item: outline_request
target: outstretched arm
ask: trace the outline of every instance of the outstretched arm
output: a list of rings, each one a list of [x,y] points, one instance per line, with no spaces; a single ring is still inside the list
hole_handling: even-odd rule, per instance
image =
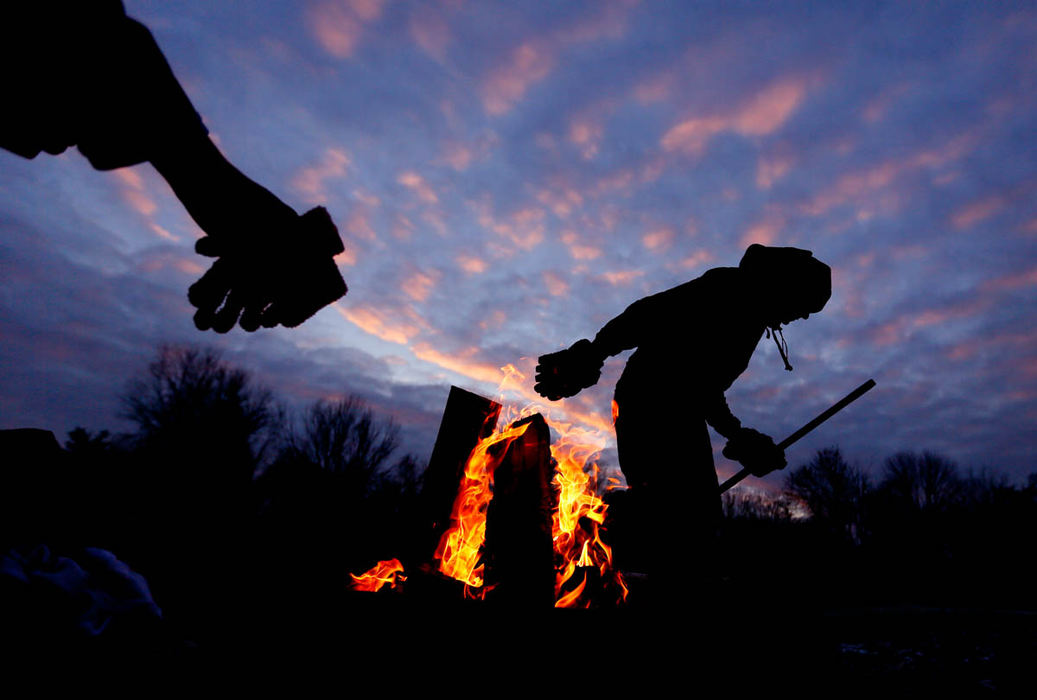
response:
[[[230,163],[210,140],[204,127],[147,29],[128,17],[123,25],[127,51],[139,57],[142,66],[135,78],[146,85],[144,104],[135,116],[132,132],[142,134],[136,146],[166,180],[193,219],[208,235],[196,242],[197,253],[217,258],[208,272],[189,289],[188,299],[197,309],[194,320],[197,328],[228,332],[237,322],[246,332],[277,325],[296,326],[348,291],[332,257],[344,250],[340,236],[324,208],[316,208],[302,216]],[[96,167],[104,167],[111,151],[119,152],[119,138],[109,132],[96,151],[90,141],[79,146]]]
[[[301,216],[226,160],[209,138],[207,130],[146,26],[127,17],[119,0],[101,0],[89,3],[23,3],[4,28],[0,51],[6,69],[5,92],[11,107],[0,114],[0,147],[31,159],[43,151],[57,155],[73,144],[100,171],[151,162],[207,235],[197,243],[196,252],[219,259],[189,292],[198,328],[226,332],[238,322],[246,330],[275,325],[295,326],[347,291],[332,257],[343,250],[341,238],[326,211],[318,207]]]
[[[657,325],[669,306],[671,294],[679,288],[641,299],[630,305],[625,311],[608,322],[596,335],[593,341],[581,339],[567,349],[538,357],[534,390],[551,401],[570,397],[593,385],[598,381],[603,363],[608,357],[638,346]]]
[[[170,185],[191,216],[208,235],[195,243],[198,254],[219,258],[210,269],[188,292],[189,301],[198,309],[194,320],[200,330],[229,331],[237,321],[247,331],[278,325],[296,326],[346,293],[346,287],[332,257],[344,250],[340,236],[326,211],[321,206],[301,216],[267,190],[244,175],[227,160],[207,137],[184,148],[159,154],[150,161]]]

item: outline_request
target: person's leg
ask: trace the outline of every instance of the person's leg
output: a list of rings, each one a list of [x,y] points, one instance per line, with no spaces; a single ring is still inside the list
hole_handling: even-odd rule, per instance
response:
[[[657,401],[632,401],[628,399],[620,403],[616,426],[620,465],[630,487],[628,518],[635,521],[633,541],[652,579],[652,596],[660,606],[684,605],[700,597],[697,592],[716,576],[716,537],[720,519],[720,503],[709,435],[705,421]]]

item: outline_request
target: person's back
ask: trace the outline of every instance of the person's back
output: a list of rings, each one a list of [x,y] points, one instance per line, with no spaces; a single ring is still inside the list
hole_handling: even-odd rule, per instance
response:
[[[753,352],[766,327],[753,303],[743,272],[737,268],[712,268],[697,279],[636,302],[623,313],[639,315],[636,349],[629,359],[616,388],[617,401],[631,401],[645,394],[645,399],[685,405],[692,412],[704,410],[699,407],[700,398],[724,392],[747,367]]]

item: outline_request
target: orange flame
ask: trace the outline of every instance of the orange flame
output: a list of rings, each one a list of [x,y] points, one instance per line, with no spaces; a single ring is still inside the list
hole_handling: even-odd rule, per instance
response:
[[[349,574],[353,581],[351,586],[354,590],[374,592],[380,589],[387,584],[394,588],[398,581],[402,582],[407,579],[403,574],[404,568],[399,560],[394,558],[390,560],[378,562],[373,568],[361,575]]]
[[[466,584],[466,596],[483,597],[470,591],[469,587],[480,588],[483,584],[484,565],[480,562],[481,549],[485,539],[487,509],[492,498],[493,473],[507,451],[509,445],[526,431],[528,423],[495,433],[484,439],[474,448],[467,461],[463,477],[451,513],[452,525],[441,538],[434,557],[440,560],[439,571]]]
[[[552,442],[551,453],[557,464],[554,484],[558,492],[558,505],[553,514],[552,530],[556,559],[555,607],[590,607],[589,596],[584,595],[587,591],[587,572],[580,584],[570,592],[565,592],[566,585],[579,568],[597,567],[603,583],[614,582],[620,591],[620,599],[626,601],[627,590],[619,571],[613,568],[611,548],[602,540],[599,528],[604,523],[607,506],[596,493],[599,471],[597,463],[593,461],[600,449],[590,432],[566,424],[554,423],[551,427],[560,433],[560,439]]]
[[[588,569],[596,568],[602,585],[610,585],[619,591],[618,601],[625,601],[629,592],[619,571],[613,568],[611,548],[602,540],[600,526],[604,523],[607,506],[597,494],[599,467],[594,460],[603,444],[599,433],[552,420],[544,415],[549,427],[561,437],[549,447],[557,467],[553,481],[558,503],[552,514],[552,535],[556,559],[555,607],[590,607],[592,591],[588,591]],[[485,538],[487,509],[493,497],[493,475],[512,442],[524,434],[530,423],[514,426],[514,422],[538,411],[536,406],[527,406],[519,412],[512,405],[501,424],[512,426],[495,432],[480,442],[469,455],[451,514],[451,525],[441,538],[435,554],[441,572],[465,584],[465,595],[474,598],[484,597],[484,567],[480,559]],[[362,576],[351,575],[354,589],[376,591],[387,583],[396,586],[396,580],[405,580],[401,563],[395,559],[380,563]],[[512,365],[502,368],[505,374],[501,394],[509,382],[522,382],[526,377]],[[584,569],[582,581],[570,590],[567,585],[580,568]],[[617,479],[608,477],[609,489],[622,487]],[[613,402],[613,420],[618,408]]]
[[[558,504],[552,514],[552,534],[556,558],[555,607],[590,607],[586,571],[581,583],[571,591],[565,591],[566,585],[579,568],[595,567],[604,583],[613,582],[619,590],[621,601],[626,599],[627,589],[619,572],[612,567],[612,552],[602,539],[598,528],[604,523],[607,506],[597,495],[598,465],[592,461],[602,447],[594,432],[551,420],[545,416],[549,426],[561,436],[551,444],[551,454],[557,465],[553,483],[558,496]],[[484,569],[479,560],[481,548],[485,540],[486,510],[492,498],[493,473],[512,442],[524,433],[528,423],[497,432],[480,442],[470,455],[452,512],[453,525],[442,537],[435,556],[440,560],[439,571],[466,584],[466,595],[481,598],[485,591],[474,592],[470,589],[482,587]],[[511,364],[502,369],[506,375],[500,391],[511,381],[523,381],[526,377]],[[528,406],[521,411],[509,408],[510,417],[502,421],[505,426],[536,411],[534,407]]]

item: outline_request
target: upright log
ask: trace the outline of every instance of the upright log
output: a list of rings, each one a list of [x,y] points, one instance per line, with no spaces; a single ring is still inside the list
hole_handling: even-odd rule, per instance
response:
[[[529,424],[526,431],[511,443],[494,473],[494,495],[487,512],[486,535],[483,558],[486,564],[487,600],[511,608],[549,608],[553,605],[555,572],[552,536],[552,512],[555,498],[551,486],[554,470],[550,450],[550,433],[548,425],[541,415],[535,414],[513,425]]]
[[[480,440],[492,434],[501,410],[501,404],[455,386],[451,386],[435,445],[425,474],[422,499],[424,504],[424,525],[418,558],[425,561],[430,560],[442,534],[449,525],[451,510],[468,456]]]

